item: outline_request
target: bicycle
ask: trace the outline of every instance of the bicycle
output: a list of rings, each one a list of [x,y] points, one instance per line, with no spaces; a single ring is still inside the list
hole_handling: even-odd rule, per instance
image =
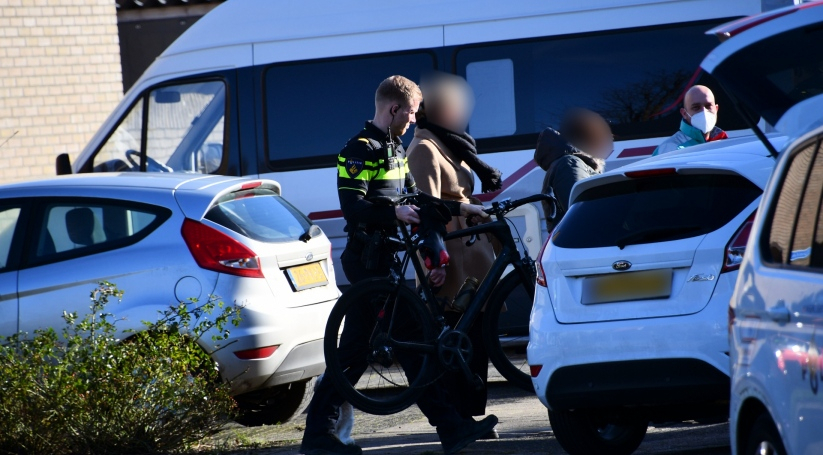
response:
[[[553,219],[556,212],[556,200],[552,194],[539,194],[514,201],[508,199],[494,203],[484,210],[495,220],[445,234],[443,240],[468,237],[471,243],[481,234],[493,234],[503,246],[456,326],[452,328],[446,324],[440,307],[417,255],[421,247],[419,236],[412,235],[405,224],[398,221],[399,236],[385,239],[398,247],[389,277],[364,280],[353,285],[343,293],[330,314],[326,327],[324,345],[327,377],[331,378],[341,395],[355,407],[370,414],[387,415],[402,411],[415,402],[427,386],[438,380],[445,370],[460,371],[474,387],[482,387],[482,379],[472,375],[467,364],[473,352],[471,343],[466,333],[482,312],[483,336],[490,360],[497,369],[510,383],[529,391],[534,391],[525,354],[525,346],[528,341],[528,322],[535,290],[536,271],[534,261],[525,250],[521,256],[505,215],[519,206],[544,200],[553,208],[547,217]],[[362,334],[359,344],[350,346],[347,350],[339,349],[339,337],[347,314],[368,319],[363,326],[372,328],[367,340]],[[420,282],[417,291],[405,285],[405,273],[410,262]],[[409,200],[409,196],[401,196],[392,201],[396,204]],[[508,323],[501,326],[501,317]],[[406,252],[401,259],[399,252]]]

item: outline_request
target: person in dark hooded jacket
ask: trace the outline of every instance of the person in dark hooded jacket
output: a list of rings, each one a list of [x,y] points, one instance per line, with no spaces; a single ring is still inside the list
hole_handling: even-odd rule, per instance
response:
[[[603,172],[605,165],[604,160],[613,152],[613,138],[609,125],[602,116],[590,110],[579,108],[575,108],[568,111],[562,119],[559,131],[549,127],[543,130],[539,136],[534,158],[538,165],[547,172],[540,192],[546,193],[551,187],[558,201],[556,220],[548,225],[549,232],[561,220],[564,214],[568,211],[572,187],[580,180]],[[544,202],[544,214],[547,209]]]

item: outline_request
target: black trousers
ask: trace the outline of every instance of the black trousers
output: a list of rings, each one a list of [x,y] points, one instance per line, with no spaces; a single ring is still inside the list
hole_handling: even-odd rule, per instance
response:
[[[487,402],[488,363],[489,359],[482,335],[482,314],[477,318],[469,329],[467,335],[472,344],[473,354],[468,364],[470,371],[480,377],[483,382],[482,390],[476,390],[473,385],[469,384],[461,371],[447,371],[443,377],[442,382],[449,396],[449,400],[455,407],[460,415],[465,418],[484,415]],[[454,328],[462,317],[462,313],[447,311],[443,313],[448,326]]]
[[[333,431],[339,409],[344,400],[334,387],[331,380],[323,380],[318,384],[308,408],[304,439]],[[417,404],[432,426],[448,431],[465,420],[448,400],[448,396],[441,384],[436,382],[425,389]],[[348,351],[355,352],[363,352],[356,349],[349,350],[346,346],[355,346],[367,343],[376,315],[369,304],[353,308],[347,315],[339,346],[342,356]],[[367,271],[360,261],[360,252],[348,245],[341,257],[341,263],[345,274],[350,283],[354,284],[368,278],[389,276],[389,266],[372,271]],[[350,366],[345,374],[350,383],[355,384],[367,368],[365,359],[344,359],[340,360]],[[419,371],[419,366],[399,358],[407,375],[414,377]],[[390,261],[381,260],[380,264],[389,264]]]

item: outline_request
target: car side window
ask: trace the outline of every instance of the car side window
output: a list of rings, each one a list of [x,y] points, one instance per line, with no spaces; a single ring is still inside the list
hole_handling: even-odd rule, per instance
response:
[[[225,82],[211,80],[159,87],[148,92],[137,101],[94,157],[93,168],[94,172],[135,171],[176,172],[201,173],[213,173],[219,170],[224,160],[224,148],[226,105]]]
[[[169,217],[168,210],[140,204],[133,206],[102,200],[98,201],[84,200],[50,203],[45,206],[43,212],[42,223],[38,228],[31,263],[36,264],[51,262],[97,253],[129,245],[142,239]]]
[[[780,188],[768,232],[768,255],[767,262],[803,267],[811,266],[813,244],[823,189],[823,157],[819,157],[816,152],[816,143],[803,149],[792,158]]]
[[[0,271],[5,270],[9,265],[10,256],[12,244],[12,240],[20,217],[21,209],[19,206],[0,206]]]

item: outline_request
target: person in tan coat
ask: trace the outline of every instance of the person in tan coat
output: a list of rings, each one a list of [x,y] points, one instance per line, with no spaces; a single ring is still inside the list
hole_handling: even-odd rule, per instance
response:
[[[501,176],[499,171],[490,167],[478,158],[474,140],[465,132],[472,107],[471,89],[463,79],[456,76],[439,74],[430,77],[421,84],[424,98],[423,106],[417,116],[417,126],[408,150],[409,168],[420,190],[438,198],[466,203],[481,203],[473,197],[476,172],[481,181],[483,193],[501,188]],[[449,305],[468,276],[483,281],[495,258],[491,236],[482,236],[470,246],[466,246],[466,239],[452,239],[445,244],[451,260],[447,267],[433,270],[430,276],[431,283],[439,287],[438,298],[446,301],[446,321],[453,327],[459,320],[462,313],[450,311]],[[486,390],[477,392],[467,383],[461,373],[449,374],[443,380],[459,413],[465,418],[484,415],[487,396]],[[469,368],[486,382],[488,374],[488,356],[483,345],[481,324],[476,322],[468,333],[475,350]],[[450,232],[468,227],[464,218],[453,217],[446,228]],[[497,434],[493,429],[486,437],[496,438]]]

